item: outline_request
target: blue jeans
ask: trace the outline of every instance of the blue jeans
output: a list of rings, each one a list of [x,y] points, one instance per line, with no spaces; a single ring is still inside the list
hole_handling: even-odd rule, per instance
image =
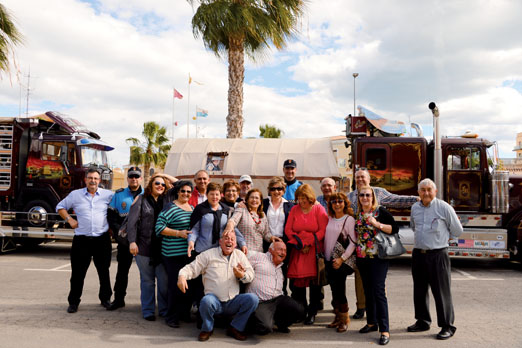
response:
[[[157,280],[157,291],[158,311],[160,316],[164,317],[167,315],[168,305],[168,276],[162,263],[156,266],[150,265],[150,257],[140,255],[136,255],[136,263],[139,269],[140,275],[141,303],[143,318],[150,316],[155,315],[155,306],[156,278]]]
[[[221,314],[234,317],[231,323],[232,327],[239,331],[243,332],[250,316],[257,308],[259,301],[256,295],[249,293],[244,294],[239,294],[231,300],[222,303],[214,294],[206,294],[201,300],[199,310],[202,320],[202,324],[201,331],[209,332],[213,330],[214,322],[214,315],[218,315]]]

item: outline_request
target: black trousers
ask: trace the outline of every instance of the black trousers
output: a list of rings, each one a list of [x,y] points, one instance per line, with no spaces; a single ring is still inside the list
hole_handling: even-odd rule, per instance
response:
[[[107,232],[98,237],[74,236],[70,253],[71,267],[70,290],[68,298],[69,304],[76,305],[80,304],[84,281],[86,274],[92,259],[97,271],[100,285],[99,292],[99,297],[100,301],[109,301],[112,294],[109,271],[111,259],[112,246],[109,234]]]
[[[295,287],[293,279],[290,279],[290,283],[291,297],[298,302],[303,305],[305,309],[307,314],[312,315],[316,315],[321,304],[321,300],[323,299],[322,290],[322,286],[311,285],[308,287]],[[310,288],[310,298],[309,303],[307,303],[306,292],[306,288]]]
[[[347,271],[348,267],[344,262],[339,269],[334,269],[332,265],[332,261],[325,261],[328,282],[329,282],[332,294],[332,304],[336,307],[340,305],[348,303],[346,295],[346,279],[348,275]]]
[[[190,317],[190,311],[192,304],[192,294],[194,282],[192,280],[188,281],[188,290],[185,294],[178,288],[177,283],[179,272],[184,266],[190,262],[188,255],[167,257],[162,255],[162,260],[168,276],[168,309],[166,318],[166,322],[176,322],[180,320],[188,320]]]
[[[256,310],[251,316],[251,320],[254,331],[259,334],[266,334],[272,332],[274,324],[279,328],[287,328],[295,322],[304,318],[304,309],[303,305],[290,297],[288,296],[282,295],[267,301],[260,301]]]
[[[431,321],[429,310],[429,298],[428,287],[430,287],[435,301],[438,327],[454,329],[454,312],[451,293],[451,265],[448,253],[447,248],[436,250],[430,250],[424,254],[418,249],[414,249],[412,255],[412,273],[414,288],[414,298],[415,318],[429,325]]]
[[[367,323],[371,325],[379,324],[379,332],[389,332],[389,321],[388,306],[385,288],[385,282],[389,265],[389,261],[376,257],[374,258],[357,258],[357,266],[360,272],[362,278],[366,302]]]
[[[116,278],[114,288],[114,299],[119,302],[123,302],[125,297],[128,284],[128,276],[131,265],[132,265],[133,257],[129,250],[129,243],[124,243],[118,242],[117,251],[117,260],[118,264]]]

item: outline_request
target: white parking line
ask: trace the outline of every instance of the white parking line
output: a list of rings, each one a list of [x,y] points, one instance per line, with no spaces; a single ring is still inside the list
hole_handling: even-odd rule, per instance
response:
[[[69,269],[65,270],[61,268],[63,268],[70,267],[70,263],[50,269],[23,269],[26,271],[35,271],[54,272],[70,272],[71,270]]]
[[[452,280],[471,280],[490,281],[502,281],[505,279],[501,278],[478,278],[468,273],[458,269],[454,268],[451,268],[455,271],[465,277],[466,278],[455,278]]]

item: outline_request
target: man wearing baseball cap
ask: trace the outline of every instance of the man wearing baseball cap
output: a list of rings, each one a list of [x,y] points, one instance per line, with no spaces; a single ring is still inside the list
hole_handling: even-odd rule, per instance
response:
[[[296,179],[296,169],[297,165],[295,160],[291,159],[284,160],[283,166],[284,178],[286,185],[286,190],[283,198],[295,204],[295,192],[300,185],[303,183]]]
[[[240,202],[240,201],[244,201],[246,196],[248,192],[252,187],[252,180],[250,176],[245,174],[240,177],[239,182],[240,188],[240,192],[239,197],[237,201]]]
[[[129,244],[127,238],[122,238],[118,233],[125,218],[128,214],[131,206],[134,200],[138,195],[143,193],[143,189],[141,186],[142,173],[139,167],[130,167],[127,174],[128,187],[124,189],[122,188],[116,191],[109,206],[107,217],[109,225],[116,240],[118,244],[117,251],[117,257],[118,265],[116,279],[114,287],[114,300],[106,310],[114,310],[125,306],[124,300],[128,283],[128,276],[129,270],[132,264],[133,256],[129,251]]]

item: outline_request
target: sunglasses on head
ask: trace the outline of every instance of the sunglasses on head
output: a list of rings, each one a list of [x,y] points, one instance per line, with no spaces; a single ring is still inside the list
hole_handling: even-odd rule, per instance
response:
[[[272,187],[268,190],[272,192],[275,191],[282,191],[285,189],[282,187]]]
[[[359,197],[368,197],[368,198],[372,196],[372,194],[368,193],[361,193],[360,192]]]
[[[344,200],[333,200],[332,199],[331,204],[339,204],[344,203]]]
[[[154,185],[159,186],[162,185],[160,186],[166,187],[166,185],[167,184],[163,183],[157,181],[153,183],[155,184]]]
[[[180,189],[179,192],[181,193],[185,193],[183,194],[187,193],[189,194],[193,191],[189,190],[186,190]]]
[[[135,179],[139,179],[140,177],[140,175],[134,174],[130,175],[129,174],[128,178]]]

